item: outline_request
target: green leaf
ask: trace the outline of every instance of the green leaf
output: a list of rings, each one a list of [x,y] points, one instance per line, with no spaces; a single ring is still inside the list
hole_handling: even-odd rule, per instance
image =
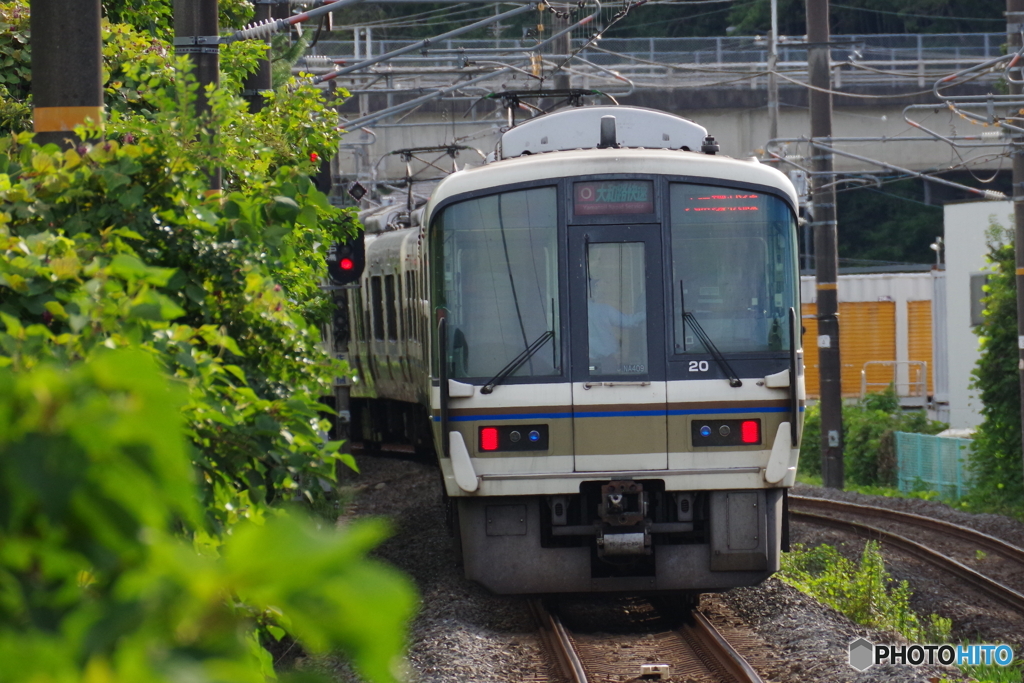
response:
[[[308,206],[303,207],[296,218],[296,223],[310,229],[314,229],[317,227],[318,219],[318,214],[316,208],[306,205]]]
[[[144,186],[138,185],[133,185],[128,191],[123,193],[118,196],[118,201],[121,206],[127,209],[133,209],[141,203],[145,190]]]

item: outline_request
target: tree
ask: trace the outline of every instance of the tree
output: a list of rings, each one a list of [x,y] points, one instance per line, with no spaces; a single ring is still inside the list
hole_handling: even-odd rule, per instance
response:
[[[989,232],[990,253],[988,257],[991,271],[985,290],[983,322],[975,329],[980,339],[981,355],[973,374],[975,387],[982,402],[983,421],[976,431],[971,449],[970,464],[974,477],[971,496],[973,502],[982,509],[1019,508],[1024,491],[1022,467],[1021,416],[1018,360],[1015,264],[1012,231],[993,224]]]
[[[328,426],[318,401],[348,369],[321,348],[319,331],[332,303],[322,290],[325,246],[355,233],[354,214],[334,208],[310,181],[313,154],[324,156],[337,147],[336,120],[318,90],[291,82],[256,116],[233,94],[260,48],[243,44],[225,53],[223,88],[209,91],[210,112],[195,116],[196,82],[166,41],[122,24],[105,24],[108,120],[103,130],[80,128],[76,147],[37,146],[26,131],[0,136],[0,662],[0,681],[262,681],[276,676],[261,640],[291,634],[310,652],[345,647],[369,680],[392,681],[413,599],[409,583],[365,555],[387,533],[379,523],[324,530],[290,509],[329,490],[338,463],[355,463],[324,435]],[[208,197],[204,170],[215,162],[225,169],[224,192]],[[27,22],[26,2],[0,4],[3,20]],[[24,98],[30,76],[15,69],[6,80]]]

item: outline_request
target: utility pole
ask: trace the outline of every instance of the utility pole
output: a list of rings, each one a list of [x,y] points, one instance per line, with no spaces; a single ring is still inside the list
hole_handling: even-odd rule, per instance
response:
[[[242,96],[249,104],[249,113],[256,113],[262,110],[265,102],[264,94],[272,90],[272,74],[269,48],[271,43],[267,40],[268,51],[266,57],[258,62],[257,70],[248,76],[244,82]],[[255,12],[253,22],[258,23],[272,18],[273,8],[276,4],[275,0],[252,0]]]
[[[174,16],[175,50],[176,55],[187,54],[194,65],[194,73],[199,84],[196,105],[196,116],[209,112],[210,107],[206,95],[206,87],[211,84],[215,87],[219,85],[219,13],[218,0],[174,0],[173,9]],[[209,168],[210,189],[214,191],[220,190],[222,186],[221,168]]]
[[[1021,429],[1024,436],[1024,140],[1020,134],[1014,134],[1011,141],[1012,163],[1012,195],[1014,210],[1015,234],[1014,242],[1017,296],[1017,309],[1019,388],[1021,399]],[[1022,42],[1021,30],[1024,25],[1024,0],[1007,0],[1006,9],[1008,54],[1020,49]],[[1020,84],[1010,81],[1009,86],[1011,94],[1020,95],[1024,90]],[[1020,80],[1023,74],[1018,67],[1015,80]]]
[[[821,420],[821,444],[823,483],[825,487],[843,489],[844,481],[842,405],[837,284],[838,269],[835,189],[832,153],[813,146],[813,175],[811,179],[816,278]],[[832,127],[832,102],[830,74],[830,36],[828,0],[807,0],[807,35],[810,91],[809,95],[812,141],[831,147]]]
[[[778,138],[779,99],[778,97],[777,64],[778,23],[777,0],[771,0],[770,6],[771,22],[771,29],[768,41],[768,83],[769,141]]]
[[[72,128],[90,119],[99,126],[103,123],[102,57],[100,24],[101,18],[101,0],[31,0],[30,13],[32,86],[35,141],[39,144],[55,143],[66,148],[72,146],[76,139]]]

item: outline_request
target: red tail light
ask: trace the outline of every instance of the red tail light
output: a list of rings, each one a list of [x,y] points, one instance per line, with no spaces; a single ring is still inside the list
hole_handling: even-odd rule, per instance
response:
[[[480,442],[481,450],[486,451],[494,451],[498,449],[499,439],[498,429],[493,427],[483,427],[480,432]]]
[[[744,444],[755,444],[760,442],[760,426],[758,420],[746,420],[741,422],[741,439]]]

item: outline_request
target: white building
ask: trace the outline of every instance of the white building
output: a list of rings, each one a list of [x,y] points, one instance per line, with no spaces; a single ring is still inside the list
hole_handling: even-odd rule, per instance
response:
[[[972,314],[975,323],[981,311],[977,301],[983,283],[992,232],[990,228],[993,224],[1012,231],[1014,224],[1012,202],[973,202],[944,205],[946,279],[944,317],[948,383],[949,421],[951,428],[971,428],[981,423],[980,401],[970,387],[972,380],[971,374],[979,358],[979,340],[973,329]]]
[[[944,270],[898,273],[841,274],[838,285],[843,396],[852,398],[894,382],[905,406],[924,405],[926,396],[932,397],[929,407],[932,418],[946,421],[955,429],[970,429],[981,423],[980,401],[971,389],[972,374],[979,357],[979,341],[973,327],[980,321],[982,288],[985,279],[990,241],[1001,241],[1014,224],[1012,202],[971,202],[944,205]],[[816,292],[812,275],[801,277],[808,396],[816,397],[818,384],[816,344],[806,342],[816,337]]]

